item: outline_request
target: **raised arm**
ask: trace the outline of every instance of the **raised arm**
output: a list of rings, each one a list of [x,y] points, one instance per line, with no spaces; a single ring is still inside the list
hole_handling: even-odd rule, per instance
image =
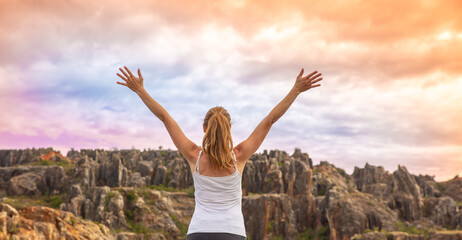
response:
[[[241,164],[245,165],[245,163],[258,149],[264,140],[268,133],[272,125],[284,114],[294,101],[299,94],[311,88],[314,88],[320,86],[320,84],[313,85],[323,79],[319,77],[322,75],[316,71],[311,73],[303,78],[304,69],[302,68],[301,73],[297,76],[296,81],[293,87],[283,100],[278,103],[272,110],[259,124],[247,139],[241,143],[237,145],[234,149],[236,156],[237,161]]]
[[[175,145],[182,155],[190,162],[194,162],[197,155],[201,148],[187,138],[177,123],[162,106],[153,99],[147,92],[144,88],[143,83],[143,78],[141,74],[140,69],[138,69],[138,77],[135,77],[127,67],[123,67],[126,69],[127,73],[121,68],[118,69],[125,75],[123,76],[117,72],[118,76],[126,82],[126,83],[117,82],[118,84],[126,86],[138,94],[138,95],[154,115],[158,117],[164,124],[169,134]]]

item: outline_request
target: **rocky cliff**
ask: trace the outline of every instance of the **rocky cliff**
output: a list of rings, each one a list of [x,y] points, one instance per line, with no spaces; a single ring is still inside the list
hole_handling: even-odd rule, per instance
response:
[[[0,240],[15,237],[27,239],[184,239],[194,210],[194,190],[191,172],[186,160],[175,150],[114,150],[90,149],[72,150],[65,156],[49,148],[18,150],[0,150]],[[243,173],[243,211],[248,239],[429,239],[462,239],[462,206],[462,179],[458,177],[445,182],[436,182],[432,176],[414,175],[408,172],[405,166],[399,166],[392,174],[381,167],[367,164],[362,168],[356,167],[351,175],[324,160],[315,166],[308,154],[296,149],[292,156],[283,151],[273,150],[253,155],[248,161]]]

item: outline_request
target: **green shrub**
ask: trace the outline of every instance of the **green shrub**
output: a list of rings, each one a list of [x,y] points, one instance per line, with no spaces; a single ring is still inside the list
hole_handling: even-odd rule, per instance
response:
[[[150,187],[151,189],[155,189],[161,191],[161,190],[169,192],[176,192],[180,191],[179,189],[171,187],[165,186],[167,185],[161,184],[163,185],[151,185]]]
[[[340,168],[336,168],[339,173],[343,176],[346,176],[346,174],[345,170]]]
[[[112,198],[115,196],[115,193],[111,191],[110,193],[109,191],[109,197]]]
[[[395,225],[395,229],[399,231],[404,232],[411,234],[422,234],[426,236],[428,236],[428,229],[423,229],[417,228],[414,226],[409,226],[409,227],[405,224],[401,222],[396,222]]]
[[[267,233],[271,233],[273,229],[274,220],[273,220],[269,221],[269,222],[267,226],[267,230],[266,228],[267,232]]]
[[[65,161],[59,161],[55,162],[50,160],[42,160],[39,162],[35,162],[30,164],[30,165],[47,166],[53,166],[51,165],[58,166],[62,166],[65,171],[67,175],[69,175],[71,171],[75,168],[75,164],[71,162]]]
[[[59,208],[59,207],[64,201],[62,197],[62,195],[53,195],[52,197],[51,195],[47,201],[50,205],[50,207],[57,209]]]
[[[42,160],[39,164],[39,165],[46,166],[53,165],[53,162],[49,160]]]
[[[124,211],[125,216],[127,219],[128,220],[133,221],[134,217],[134,215],[132,211],[128,209]]]
[[[168,183],[169,183],[171,179],[171,174],[172,170],[170,167],[168,170],[167,168],[166,179],[165,184],[168,185]]]
[[[318,191],[318,196],[324,196],[326,192],[326,188],[328,188],[324,185],[317,185],[319,186]]]
[[[277,235],[279,236],[274,236],[269,239],[271,240],[282,240],[285,238],[281,235]]]
[[[366,203],[371,206],[375,206],[375,202],[371,201],[367,201]]]
[[[320,226],[316,229],[308,228],[304,231],[306,232],[300,233],[297,236],[297,240],[303,240],[307,239],[312,240],[320,240],[325,239],[327,240],[329,237],[329,227],[327,226]]]
[[[146,234],[150,231],[149,230],[144,224],[140,223],[135,223],[137,224],[132,224],[131,229],[134,233],[139,233]]]
[[[188,226],[187,225],[182,223],[175,215],[171,215],[171,218],[175,223],[179,229],[181,234],[182,235],[186,235],[188,230]]]
[[[137,196],[135,192],[133,191],[128,191],[127,193],[126,191],[126,196],[128,201],[130,202],[134,202],[137,198]]]
[[[186,193],[189,195],[187,196],[192,198],[195,197],[195,190],[194,186],[190,186],[190,187],[186,189]]]

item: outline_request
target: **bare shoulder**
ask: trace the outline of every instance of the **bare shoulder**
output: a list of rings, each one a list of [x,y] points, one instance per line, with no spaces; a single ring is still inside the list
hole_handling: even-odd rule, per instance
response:
[[[248,160],[249,159],[244,156],[243,156],[242,152],[241,145],[238,145],[234,147],[233,150],[235,154],[237,163],[238,163],[238,165],[244,166]]]

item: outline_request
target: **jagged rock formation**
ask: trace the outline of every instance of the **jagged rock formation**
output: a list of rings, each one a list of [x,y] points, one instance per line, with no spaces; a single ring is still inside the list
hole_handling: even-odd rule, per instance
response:
[[[442,195],[441,191],[440,191],[438,183],[434,180],[434,177],[427,175],[417,175],[419,176],[415,176],[415,180],[416,180],[420,188],[423,197],[441,197]]]
[[[253,239],[268,239],[282,237],[286,239],[306,238],[331,239],[349,239],[356,234],[364,239],[396,239],[420,237],[405,233],[407,228],[430,229],[433,237],[458,237],[457,232],[443,233],[443,229],[462,229],[462,179],[458,177],[446,182],[438,183],[429,175],[411,175],[404,166],[400,166],[392,173],[385,171],[383,167],[366,164],[363,168],[356,167],[351,175],[327,162],[321,161],[319,165],[314,165],[308,154],[296,149],[292,156],[283,151],[274,150],[252,155],[243,171],[243,211],[248,238]],[[36,198],[47,196],[60,196],[59,214],[67,213],[82,221],[91,220],[114,231],[105,234],[108,239],[184,239],[194,209],[193,186],[191,171],[187,162],[177,151],[165,150],[91,150],[69,151],[66,157],[49,149],[0,150],[0,201],[13,201],[25,196]],[[11,216],[0,211],[0,229],[5,236],[13,236],[4,216]],[[18,205],[18,209],[29,209],[30,207]],[[41,210],[40,214],[49,214]]]
[[[462,202],[462,177],[458,177],[460,176],[458,175],[452,179],[451,180],[440,183],[440,184],[442,191],[449,196],[454,199],[454,201],[458,202]]]
[[[66,191],[69,178],[61,166],[17,166],[13,167],[0,167],[0,189],[6,189],[9,195],[42,195],[48,192],[54,194],[61,193]]]
[[[54,209],[46,207],[28,207],[19,212],[9,205],[0,203],[0,239],[13,239],[12,236],[16,239],[76,239],[93,239],[110,240],[114,239],[108,227],[102,224],[96,224],[90,221],[85,221],[75,216],[71,213],[63,211],[58,211]]]

